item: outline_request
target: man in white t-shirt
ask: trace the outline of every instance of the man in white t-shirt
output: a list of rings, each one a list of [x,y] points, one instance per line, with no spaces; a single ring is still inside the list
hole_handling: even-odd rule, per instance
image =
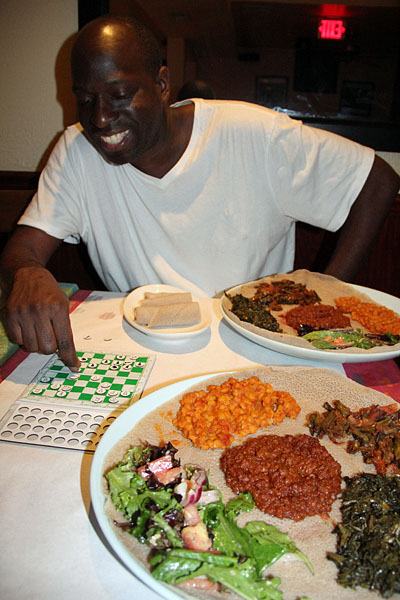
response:
[[[38,192],[2,255],[0,275],[3,288],[8,295],[7,326],[10,337],[30,351],[58,352],[67,365],[74,369],[79,367],[70,328],[67,300],[44,265],[63,239],[73,242],[84,240],[94,265],[108,288],[126,291],[143,284],[161,282],[176,285],[200,295],[214,295],[230,285],[274,272],[286,272],[293,267],[295,221],[300,220],[334,231],[342,227],[338,247],[326,271],[344,280],[352,278],[387,214],[398,190],[399,179],[392,169],[368,148],[302,124],[274,111],[246,103],[196,100],[169,105],[169,79],[167,67],[162,66],[157,43],[140,24],[116,17],[103,17],[88,24],[79,34],[72,51],[72,74],[81,125],[68,128],[57,145],[41,177]]]

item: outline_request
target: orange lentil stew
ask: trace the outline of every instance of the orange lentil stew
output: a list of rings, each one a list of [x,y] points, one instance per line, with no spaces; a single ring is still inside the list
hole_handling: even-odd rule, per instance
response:
[[[315,443],[316,439],[304,434],[292,436],[264,435],[246,440],[243,444],[225,450],[221,458],[221,468],[225,475],[227,485],[236,493],[246,491],[251,492],[257,507],[262,511],[280,518],[287,518],[297,521],[313,515],[327,516],[334,502],[341,490],[341,466],[320,443]]]
[[[400,316],[390,309],[380,305],[361,301],[355,297],[342,297],[334,299],[336,305],[342,312],[350,314],[352,319],[357,321],[371,333],[382,334],[390,333],[394,335],[400,335]]]
[[[185,438],[190,439],[194,446],[204,449],[221,449],[229,447],[236,438],[242,438],[247,435],[255,433],[259,428],[277,424],[283,421],[285,417],[296,418],[300,411],[300,407],[292,396],[287,392],[274,390],[270,384],[261,382],[258,377],[254,376],[248,379],[239,381],[234,378],[230,378],[220,385],[209,385],[206,390],[185,393],[180,402],[180,408],[173,423],[181,432]]]

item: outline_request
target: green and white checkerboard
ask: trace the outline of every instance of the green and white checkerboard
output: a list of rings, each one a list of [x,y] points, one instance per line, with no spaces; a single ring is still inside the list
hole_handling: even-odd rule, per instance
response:
[[[153,357],[125,354],[118,354],[78,351],[77,354],[81,361],[81,367],[79,373],[74,373],[55,355],[35,377],[24,396],[32,400],[61,403],[67,402],[82,405],[122,405],[127,406],[135,399],[142,390],[153,362]]]

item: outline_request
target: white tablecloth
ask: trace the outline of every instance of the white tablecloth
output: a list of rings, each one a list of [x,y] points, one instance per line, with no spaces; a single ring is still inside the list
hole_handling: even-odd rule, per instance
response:
[[[97,600],[158,600],[160,596],[147,587],[128,571],[110,551],[95,521],[90,501],[89,477],[92,455],[77,451],[1,442],[0,447],[0,463],[1,483],[0,502],[1,520],[0,599],[5,600],[68,600],[86,598]],[[184,340],[167,341],[149,337],[134,329],[122,318],[123,294],[94,292],[70,315],[77,349],[116,352],[143,353],[155,355],[156,360],[145,389],[144,395],[170,383],[197,375],[238,369],[259,365],[301,365],[325,367],[344,372],[341,365],[330,363],[314,363],[270,351],[240,336],[221,320],[218,300],[209,300],[212,319],[210,328],[198,336]],[[29,355],[0,386],[0,419],[21,394],[49,357]]]

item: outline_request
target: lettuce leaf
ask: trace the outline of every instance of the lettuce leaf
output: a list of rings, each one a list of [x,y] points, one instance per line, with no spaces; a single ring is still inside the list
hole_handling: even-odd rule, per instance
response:
[[[152,558],[153,564],[159,561],[152,572],[153,576],[167,583],[178,584],[194,577],[207,576],[211,581],[221,583],[224,588],[232,590],[247,600],[282,600],[282,593],[279,589],[280,579],[276,578],[266,579],[259,578],[252,560],[248,559],[240,563],[237,558],[231,558],[213,554],[200,552],[195,552],[183,549],[179,551],[173,549]],[[231,566],[227,560],[234,562]]]
[[[243,528],[251,535],[253,542],[253,557],[256,562],[258,570],[261,573],[263,569],[271,565],[283,555],[287,553],[294,554],[304,562],[312,573],[314,573],[313,567],[310,561],[304,553],[299,550],[294,542],[290,540],[289,536],[285,533],[281,532],[278,528],[262,521],[250,521]]]

